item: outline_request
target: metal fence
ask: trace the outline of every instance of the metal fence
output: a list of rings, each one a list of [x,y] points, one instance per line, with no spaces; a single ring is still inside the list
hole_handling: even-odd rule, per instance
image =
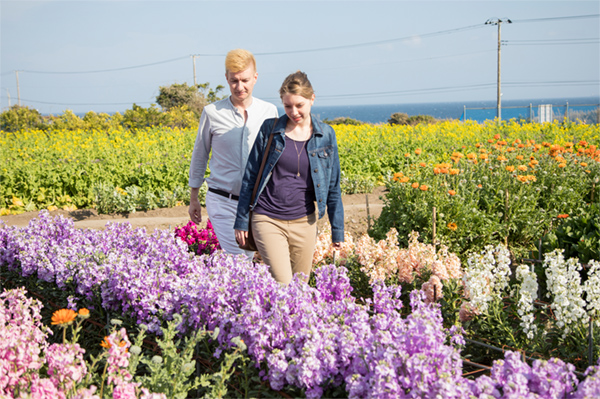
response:
[[[513,106],[501,107],[501,116],[503,120],[518,119],[516,120],[531,122],[548,122],[569,120],[574,121],[579,121],[590,124],[596,124],[600,123],[600,104],[569,104],[568,102],[564,104],[531,104],[523,106]],[[497,107],[468,108],[465,106],[460,121],[473,120],[479,122],[483,122],[486,120],[494,120],[497,116]]]

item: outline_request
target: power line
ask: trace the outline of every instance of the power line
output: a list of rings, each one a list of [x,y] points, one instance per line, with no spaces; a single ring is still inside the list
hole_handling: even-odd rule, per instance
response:
[[[537,18],[533,19],[522,19],[512,20],[513,23],[527,23],[534,22],[553,21],[568,20],[577,19],[596,18],[600,17],[600,14],[591,14],[587,15],[570,16],[556,17]]]
[[[119,71],[126,70],[141,68],[163,64],[178,61],[182,59],[187,59],[188,56],[165,60],[152,63],[133,66],[101,70],[79,71],[46,71],[24,70],[21,71],[29,73],[48,74],[83,74],[98,73]]]
[[[578,39],[556,39],[524,40],[502,40],[502,44],[509,44],[513,46],[526,45],[564,45],[587,44],[596,44],[600,43],[600,38],[580,38]]]

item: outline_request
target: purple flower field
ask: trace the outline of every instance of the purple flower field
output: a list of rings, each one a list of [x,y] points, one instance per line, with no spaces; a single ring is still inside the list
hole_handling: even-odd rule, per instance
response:
[[[165,229],[151,233],[123,224],[109,224],[105,230],[83,230],[74,228],[71,218],[51,217],[44,211],[25,228],[8,227],[0,222],[0,267],[56,284],[59,289],[68,289],[74,306],[100,305],[106,312],[123,315],[148,326],[150,331],[157,333],[163,320],[172,320],[175,313],[182,316],[181,333],[198,329],[219,330],[217,356],[233,347],[232,339],[239,336],[247,346],[248,354],[273,389],[280,390],[288,386],[302,388],[308,398],[321,397],[326,388],[342,386],[351,398],[406,398],[585,398],[600,397],[600,366],[588,368],[587,376],[580,382],[575,375],[573,366],[558,359],[525,363],[518,353],[508,352],[504,360],[495,362],[490,375],[472,379],[463,378],[460,348],[462,337],[458,329],[444,330],[439,306],[426,304],[422,291],[411,291],[410,314],[403,318],[401,314],[400,288],[387,286],[381,282],[373,282],[374,298],[362,303],[350,295],[352,288],[345,268],[331,265],[315,269],[316,285],[314,289],[297,278],[288,286],[281,286],[271,278],[267,266],[217,252],[212,255],[195,255],[189,252],[187,244]]]

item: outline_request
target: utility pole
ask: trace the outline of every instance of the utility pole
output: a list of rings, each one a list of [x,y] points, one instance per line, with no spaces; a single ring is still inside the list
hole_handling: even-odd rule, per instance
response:
[[[193,63],[193,72],[194,86],[197,86],[196,71],[196,60],[195,62],[196,57],[199,57],[196,55],[192,55]]]
[[[498,42],[497,55],[497,117],[500,122],[501,118],[501,58],[501,24],[504,22],[508,23],[512,23],[511,19],[506,18],[504,19],[490,19],[485,22],[485,24],[498,26],[498,33],[497,38]]]
[[[18,104],[19,108],[21,106],[20,91],[19,81],[18,70],[15,71],[16,75],[17,90]]]

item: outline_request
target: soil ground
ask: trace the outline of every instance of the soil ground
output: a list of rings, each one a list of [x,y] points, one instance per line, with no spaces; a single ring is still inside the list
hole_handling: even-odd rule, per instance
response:
[[[164,208],[127,214],[100,214],[94,209],[82,209],[74,211],[59,210],[50,212],[51,216],[62,215],[73,219],[75,227],[80,228],[103,229],[108,222],[121,223],[130,223],[133,228],[146,228],[146,232],[152,232],[156,229],[173,229],[180,225],[188,224],[189,218],[187,205],[171,208]],[[366,233],[369,226],[369,219],[377,218],[381,212],[385,187],[376,187],[372,194],[356,194],[344,195],[342,198],[344,206],[345,220],[345,229],[356,238]],[[14,215],[1,216],[0,220],[10,226],[24,227],[28,225],[29,221],[38,216],[38,211]],[[319,227],[329,222],[326,215],[319,222]],[[203,221],[208,217],[203,208]]]

